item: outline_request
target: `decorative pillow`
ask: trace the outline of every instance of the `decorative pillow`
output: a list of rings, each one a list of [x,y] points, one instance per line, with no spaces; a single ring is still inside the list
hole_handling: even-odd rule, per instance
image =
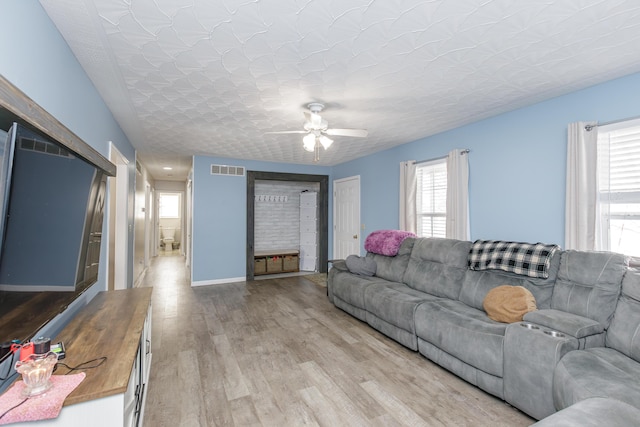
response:
[[[413,233],[399,230],[377,230],[369,234],[365,240],[364,248],[368,252],[388,256],[396,256],[403,241],[407,238],[417,236]]]
[[[521,286],[502,285],[492,289],[488,292],[483,301],[483,307],[490,319],[500,322],[507,323],[512,323],[521,321],[526,313],[537,310],[535,298],[529,290]]]
[[[347,267],[350,272],[355,274],[367,276],[371,276],[375,275],[377,268],[376,261],[369,257],[360,257],[356,255],[348,255],[345,261]]]

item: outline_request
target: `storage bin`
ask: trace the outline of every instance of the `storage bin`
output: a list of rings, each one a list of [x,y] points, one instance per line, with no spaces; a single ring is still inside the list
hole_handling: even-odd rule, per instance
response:
[[[316,207],[317,196],[317,192],[305,192],[300,194],[300,206],[303,207]]]
[[[280,256],[272,256],[266,258],[266,268],[268,273],[273,273],[282,272],[282,257]]]
[[[306,246],[309,245],[316,245],[316,233],[310,233],[302,232],[304,233],[300,233],[300,245]]]
[[[314,244],[312,245],[300,245],[300,258],[307,257],[316,257],[316,245]]]
[[[282,262],[283,263],[282,268],[283,271],[298,271],[299,267],[298,265],[299,263],[299,259],[297,255],[288,255],[283,257]]]
[[[254,261],[254,274],[259,274],[266,273],[266,259],[264,258],[256,258]]]
[[[302,220],[304,221],[300,221],[300,233],[315,233],[317,232],[317,228],[316,221],[314,220]],[[315,238],[314,240],[314,245],[315,243]]]
[[[303,257],[305,258],[300,258],[300,270],[305,271],[316,271],[316,258],[314,257]]]
[[[316,220],[316,208],[301,208],[300,211],[300,220],[303,221],[312,220],[312,221]]]

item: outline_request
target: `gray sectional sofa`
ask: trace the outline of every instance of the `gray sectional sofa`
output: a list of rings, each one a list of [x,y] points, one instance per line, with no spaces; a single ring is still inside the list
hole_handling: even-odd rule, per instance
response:
[[[606,410],[608,401],[620,411],[620,420],[635,416],[618,407],[633,411],[640,407],[640,272],[629,268],[623,255],[608,252],[552,251],[546,261],[544,275],[538,277],[499,269],[470,267],[470,255],[475,243],[450,239],[422,238],[406,238],[395,256],[367,253],[376,263],[376,275],[364,276],[350,272],[345,262],[335,262],[328,275],[328,293],[330,301],[343,310],[405,346],[412,349],[478,387],[502,399],[538,420],[552,415],[568,425],[586,413]],[[524,315],[523,321],[508,324],[490,320],[483,308],[483,301],[490,290],[500,285],[523,286],[536,298],[537,309]]]

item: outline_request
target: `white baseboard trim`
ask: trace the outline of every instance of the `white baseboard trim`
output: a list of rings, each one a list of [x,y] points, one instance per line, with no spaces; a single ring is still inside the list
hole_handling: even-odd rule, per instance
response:
[[[138,278],[135,282],[133,287],[136,288],[140,287],[141,283],[142,284],[144,277],[145,277],[148,270],[148,267],[145,267],[138,277]]]
[[[246,281],[246,277],[238,277],[234,278],[229,278],[212,280],[196,281],[192,281],[191,284],[192,287],[204,286],[213,285],[233,283]]]

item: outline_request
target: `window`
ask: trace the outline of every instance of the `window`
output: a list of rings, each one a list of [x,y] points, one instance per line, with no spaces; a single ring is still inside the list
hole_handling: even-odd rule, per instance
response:
[[[447,182],[447,171],[446,158],[422,163],[416,165],[417,192],[416,197],[417,221],[417,234],[421,237],[446,237],[446,204]]]
[[[599,220],[598,229],[597,249],[614,251],[640,259],[640,121],[636,120],[598,127],[598,216]]]
[[[159,195],[159,218],[180,218],[180,194],[163,194],[165,193]]]

